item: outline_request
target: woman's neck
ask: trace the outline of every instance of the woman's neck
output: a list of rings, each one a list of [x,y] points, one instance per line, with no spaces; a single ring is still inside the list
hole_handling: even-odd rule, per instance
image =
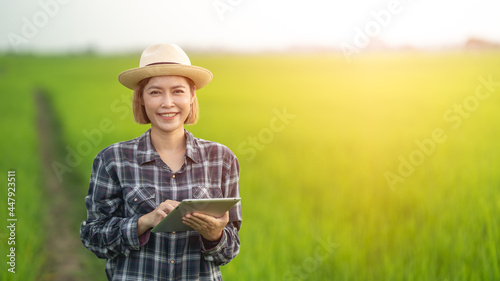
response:
[[[166,132],[161,130],[155,129],[153,126],[151,130],[151,135],[150,135],[152,143],[154,147],[159,153],[164,152],[177,152],[185,150],[186,146],[186,139],[183,127],[182,129],[181,129],[170,132]]]

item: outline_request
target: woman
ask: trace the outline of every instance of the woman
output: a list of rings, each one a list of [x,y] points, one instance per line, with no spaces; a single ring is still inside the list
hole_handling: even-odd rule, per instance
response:
[[[139,67],[122,72],[119,76],[120,83],[134,91],[133,108],[135,121],[141,124],[151,123],[151,128],[138,138],[108,146],[97,155],[93,164],[88,194],[85,199],[87,210],[87,220],[81,223],[81,237],[83,244],[100,258],[107,259],[106,272],[108,280],[222,280],[219,266],[227,263],[237,256],[240,246],[238,234],[242,219],[240,203],[222,217],[218,218],[198,213],[186,214],[182,222],[192,227],[195,231],[165,233],[150,233],[151,228],[155,226],[185,198],[239,197],[239,164],[234,154],[224,145],[195,138],[184,128],[184,124],[194,124],[197,120],[199,110],[195,92],[211,82],[212,73],[204,68],[192,66],[188,57],[179,46],[171,44],[159,44],[146,49],[142,54]]]

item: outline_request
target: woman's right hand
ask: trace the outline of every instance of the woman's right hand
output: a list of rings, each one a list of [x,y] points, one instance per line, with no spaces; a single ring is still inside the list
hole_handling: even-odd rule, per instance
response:
[[[137,232],[139,237],[140,236],[149,229],[154,227],[165,217],[174,209],[181,203],[173,200],[166,200],[159,205],[156,209],[149,213],[140,217],[138,221]]]

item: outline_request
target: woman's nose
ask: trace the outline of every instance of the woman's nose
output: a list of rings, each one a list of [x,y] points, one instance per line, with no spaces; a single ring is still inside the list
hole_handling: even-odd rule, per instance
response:
[[[173,106],[173,100],[171,95],[167,93],[163,97],[161,106],[164,107],[169,107]]]

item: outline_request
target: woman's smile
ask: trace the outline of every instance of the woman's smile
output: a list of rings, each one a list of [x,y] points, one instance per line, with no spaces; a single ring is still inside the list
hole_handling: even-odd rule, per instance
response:
[[[171,120],[177,116],[179,114],[176,112],[170,112],[166,113],[159,113],[158,115],[162,117],[162,119],[167,120]]]

